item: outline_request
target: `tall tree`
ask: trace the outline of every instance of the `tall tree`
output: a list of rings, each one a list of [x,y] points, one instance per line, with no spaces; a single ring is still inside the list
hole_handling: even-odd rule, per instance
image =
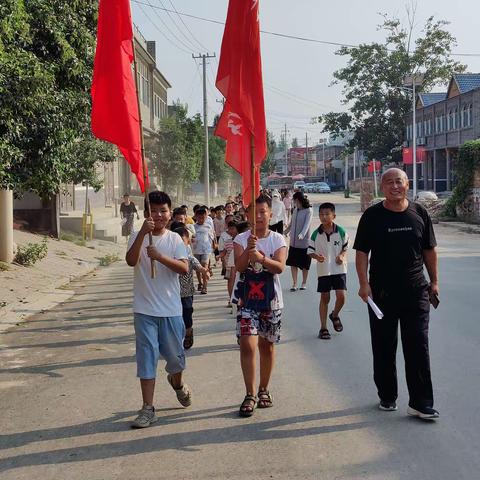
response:
[[[27,190],[37,193],[43,197],[59,192],[62,183],[86,180],[99,187],[95,172],[97,161],[108,161],[114,159],[114,150],[109,146],[93,138],[90,132],[90,88],[95,40],[97,9],[97,2],[73,2],[34,0],[3,0],[0,5],[0,188],[12,188],[18,195]]]
[[[267,156],[261,166],[261,172],[267,175],[271,175],[275,170],[276,165],[275,160],[275,153],[277,149],[277,145],[275,139],[273,135],[270,131],[267,131]]]
[[[343,83],[343,103],[350,108],[347,112],[330,112],[319,117],[324,126],[323,131],[331,134],[335,138],[347,130],[354,134],[348,145],[351,149],[357,147],[365,152],[367,157],[383,160],[400,160],[400,147],[404,139],[405,116],[411,109],[411,93],[401,88],[407,75],[421,72],[425,74],[423,84],[418,91],[427,91],[434,86],[445,84],[454,72],[463,72],[466,66],[451,59],[451,50],[456,44],[455,37],[446,30],[447,22],[429,17],[418,37],[414,41],[415,29],[415,7],[407,8],[408,23],[404,26],[399,19],[382,15],[383,22],[378,28],[385,31],[386,38],[384,43],[363,44],[357,47],[342,47],[336,54],[349,58],[346,67],[335,72],[333,84]]]
[[[157,141],[152,144],[150,155],[153,161],[154,168],[159,169],[155,173],[162,178],[165,189],[182,189],[198,179],[202,162],[203,144],[203,131],[201,118],[198,114],[193,117],[189,118],[186,106],[177,101],[174,105],[171,116],[161,119]]]

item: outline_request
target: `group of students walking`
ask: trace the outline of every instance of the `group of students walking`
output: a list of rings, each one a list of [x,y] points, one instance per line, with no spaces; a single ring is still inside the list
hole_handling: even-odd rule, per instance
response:
[[[278,217],[274,217],[275,191],[271,197],[263,193],[239,217],[229,203],[211,217],[205,207],[196,206],[194,224],[184,210],[172,210],[170,198],[164,192],[149,193],[150,211],[140,230],[130,237],[126,260],[134,269],[134,323],[136,339],[137,375],[140,379],[143,406],[131,427],[146,428],[157,420],[153,403],[157,365],[160,355],[166,362],[167,378],[181,405],[188,407],[192,401],[192,389],[184,382],[185,351],[193,345],[192,315],[194,292],[193,271],[197,271],[199,292],[206,294],[213,253],[228,283],[228,299],[236,309],[236,333],[240,349],[240,362],[246,392],[238,411],[241,417],[251,417],[257,408],[270,408],[275,403],[269,385],[275,358],[275,346],[280,340],[284,302],[280,277],[287,264],[292,268],[292,294],[297,291],[298,269],[302,270],[302,288],[306,287],[307,273],[313,258],[317,263],[320,326],[319,339],[329,340],[328,319],[337,333],[344,330],[340,315],[346,296],[347,253],[349,238],[345,229],[336,223],[335,205],[326,201],[319,206],[320,226],[310,233],[313,211],[302,191],[293,194],[294,210],[285,232],[291,236],[288,251],[285,236],[277,231]],[[423,208],[406,200],[408,180],[402,170],[390,169],[381,177],[386,200],[366,211],[361,219],[354,245],[357,252],[356,263],[360,286],[359,294],[366,303],[369,296],[385,313],[381,321],[369,307],[374,365],[374,378],[380,399],[379,409],[396,411],[397,392],[395,358],[398,321],[402,330],[410,399],[408,413],[424,419],[438,418],[438,412],[434,410],[428,351],[428,297],[438,294],[434,232],[428,214]],[[330,294],[334,289],[336,296],[333,308],[329,313]],[[157,273],[153,279],[150,270],[151,259],[155,262]],[[393,268],[394,279],[385,274],[385,268]],[[429,273],[430,285],[423,275],[423,264]],[[256,372],[257,351],[260,358],[260,372]],[[153,245],[149,245],[148,233],[153,233]],[[409,301],[401,299],[408,288]],[[371,272],[366,275],[370,255]]]

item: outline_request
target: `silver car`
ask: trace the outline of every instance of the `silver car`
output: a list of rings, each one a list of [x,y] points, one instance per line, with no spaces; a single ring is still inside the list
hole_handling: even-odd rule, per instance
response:
[[[319,193],[331,193],[331,190],[329,186],[326,182],[318,182],[316,185],[316,192]]]

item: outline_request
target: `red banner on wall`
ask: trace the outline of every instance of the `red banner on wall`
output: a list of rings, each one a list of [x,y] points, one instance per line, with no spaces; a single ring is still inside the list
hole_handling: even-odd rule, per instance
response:
[[[377,160],[378,161],[371,160],[373,161],[368,162],[368,172],[371,173],[375,173],[373,172],[379,173],[381,170],[381,162]]]
[[[405,165],[409,165],[413,164],[413,148],[403,148],[403,164]],[[426,157],[426,151],[424,147],[417,147],[416,152],[417,152],[416,157],[416,162],[418,163],[422,163],[425,161]]]

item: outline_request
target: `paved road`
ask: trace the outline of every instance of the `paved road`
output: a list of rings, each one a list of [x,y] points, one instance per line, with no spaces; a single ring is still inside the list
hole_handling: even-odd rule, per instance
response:
[[[290,277],[287,271],[282,280],[286,298],[285,327],[272,387],[276,403],[273,409],[257,411],[252,419],[241,419],[235,414],[244,392],[233,334],[233,318],[224,306],[224,284],[218,279],[207,297],[196,297],[196,344],[189,354],[187,377],[195,392],[194,405],[186,410],[179,407],[160,370],[156,399],[161,419],[154,427],[139,431],[130,430],[129,422],[141,404],[135,374],[133,335],[130,310],[131,272],[122,262],[73,284],[76,295],[66,303],[15,328],[0,336],[0,479],[250,479],[402,479],[443,480],[479,478],[479,422],[476,410],[480,383],[480,340],[478,274],[480,270],[480,237],[440,227],[436,230],[440,242],[441,309],[433,314],[431,325],[431,352],[436,404],[443,418],[430,425],[405,416],[406,394],[401,359],[399,412],[387,413],[377,411],[375,390],[371,378],[371,359],[366,310],[356,296],[357,285],[351,264],[348,301],[343,315],[345,331],[328,342],[318,341],[317,301],[314,274],[309,280],[309,291],[289,293]],[[332,194],[321,198],[333,199],[338,205],[338,219],[353,235],[358,215],[358,204]]]

